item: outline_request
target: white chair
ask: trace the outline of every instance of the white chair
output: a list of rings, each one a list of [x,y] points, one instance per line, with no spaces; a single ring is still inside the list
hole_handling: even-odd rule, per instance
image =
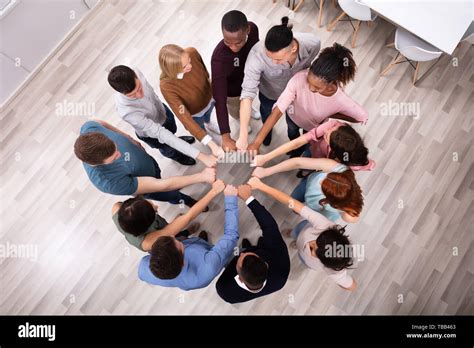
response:
[[[407,62],[415,69],[413,80],[414,86],[418,80],[417,79],[420,63],[421,62],[431,61],[435,59],[438,59],[428,70],[423,76],[424,76],[434,67],[441,57],[442,53],[443,52],[418,37],[403,29],[397,27],[395,34],[394,46],[398,51],[397,55],[392,60],[388,66],[383,69],[381,76],[386,73],[397,64]],[[411,62],[416,62],[416,65],[415,65]]]
[[[343,16],[348,16],[348,20],[353,28],[354,31],[351,44],[354,49],[356,42],[361,22],[367,22],[368,25],[376,19],[377,15],[373,13],[369,7],[361,3],[356,0],[338,0],[339,5],[343,11],[327,26],[327,30],[331,31],[339,21],[348,21],[346,20],[342,20]],[[352,19],[356,20],[355,27],[352,23]]]
[[[325,0],[314,0],[315,4],[319,8],[319,12],[318,16],[317,25],[319,28],[321,25],[321,21],[323,12],[323,8]],[[291,4],[289,0],[287,2],[288,7],[292,9],[293,12],[295,12],[301,7],[304,2],[304,0],[299,0],[296,4],[294,0],[292,4]],[[335,6],[336,4],[336,0],[332,0],[333,5]],[[272,0],[273,3],[276,3],[277,0]]]

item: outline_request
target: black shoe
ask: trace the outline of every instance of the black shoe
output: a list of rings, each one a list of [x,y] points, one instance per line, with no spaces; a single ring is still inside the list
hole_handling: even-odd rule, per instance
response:
[[[190,233],[188,230],[184,230],[180,232],[176,235],[177,240],[179,238],[187,239],[189,237]]]
[[[206,241],[207,243],[208,239],[208,233],[205,231],[201,231],[198,236],[200,238]]]
[[[186,198],[185,201],[185,205],[189,207],[193,207],[197,202],[196,200],[191,197],[188,196],[187,200]],[[207,205],[204,210],[203,211],[203,212],[207,212],[209,211],[209,207]]]
[[[195,138],[192,136],[179,136],[179,138],[183,140],[189,144],[191,144],[195,143]]]
[[[242,246],[241,244],[242,249],[247,249],[252,246],[250,242],[247,238],[244,238],[242,241]]]
[[[196,163],[196,161],[192,158],[183,154],[179,153],[174,157],[172,159],[175,161],[183,165],[189,166],[197,164]]]

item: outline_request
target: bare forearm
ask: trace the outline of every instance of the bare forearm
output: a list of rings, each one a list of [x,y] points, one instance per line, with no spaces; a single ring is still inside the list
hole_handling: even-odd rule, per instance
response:
[[[138,177],[138,186],[137,191],[133,194],[136,195],[157,192],[173,191],[202,181],[199,174],[194,174],[186,176],[179,176],[162,179],[155,178],[151,177]]]
[[[252,104],[253,100],[251,99],[242,99],[240,103],[240,137],[243,138],[247,139],[248,135],[248,126],[250,121],[251,115]]]
[[[296,212],[297,213],[299,213],[304,206],[304,204],[297,200],[293,198],[289,195],[283,192],[268,185],[262,183],[258,188],[258,189],[272,197],[276,200],[285,205]]]
[[[264,123],[264,124],[258,133],[254,141],[255,144],[261,145],[263,142],[265,138],[270,132],[281,117],[284,114],[277,108],[279,107],[275,107],[272,112]]]
[[[308,143],[304,135],[295,139],[280,146],[267,154],[265,154],[265,159],[268,161],[272,159],[285,154],[290,151],[298,148]]]

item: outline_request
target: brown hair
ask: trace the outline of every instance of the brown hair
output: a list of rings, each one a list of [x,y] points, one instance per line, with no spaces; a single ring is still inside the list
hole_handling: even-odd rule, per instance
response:
[[[360,188],[355,179],[355,176],[353,171],[349,169],[341,173],[332,172],[327,174],[326,178],[321,183],[321,188],[326,198],[319,201],[320,205],[329,204],[336,209],[341,210],[354,217],[359,216],[362,210],[363,204],[363,197]]]
[[[90,133],[83,134],[78,137],[74,145],[74,151],[77,158],[86,163],[92,165],[99,165],[103,163],[105,159],[113,155],[116,150],[116,146],[114,142],[109,138],[105,135],[99,132],[88,132]]]
[[[149,267],[153,275],[161,279],[175,279],[180,273],[184,263],[184,256],[176,246],[174,237],[168,236],[160,236],[155,242],[152,247]]]
[[[169,44],[162,47],[159,53],[159,57],[158,58],[161,71],[160,80],[167,79],[177,79],[177,74],[183,71],[181,56],[185,53],[184,49],[179,46],[173,44]]]

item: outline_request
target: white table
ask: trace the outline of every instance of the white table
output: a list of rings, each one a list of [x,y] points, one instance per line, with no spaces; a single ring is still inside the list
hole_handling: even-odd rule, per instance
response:
[[[386,19],[398,26],[412,33],[446,53],[452,54],[474,17],[474,0],[356,0],[360,3],[366,5]]]

